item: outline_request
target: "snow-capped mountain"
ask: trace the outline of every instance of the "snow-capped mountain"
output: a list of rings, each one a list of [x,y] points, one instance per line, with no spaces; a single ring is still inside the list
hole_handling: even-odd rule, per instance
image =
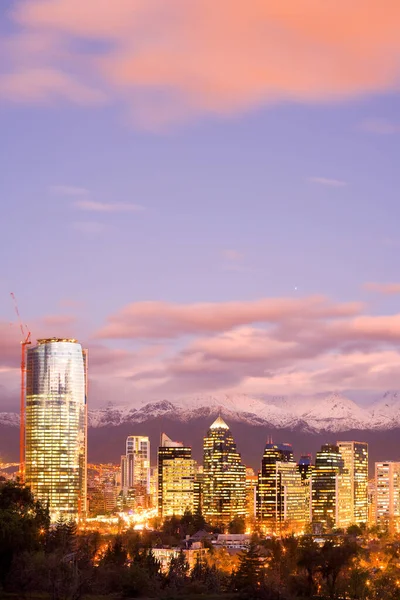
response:
[[[220,413],[228,420],[247,424],[294,430],[310,431],[315,433],[325,431],[333,433],[352,430],[361,430],[380,431],[400,427],[400,392],[388,392],[370,407],[363,407],[339,393],[333,393],[327,396],[258,398],[242,394],[229,394],[199,395],[173,400],[161,400],[137,406],[119,406],[110,404],[106,407],[89,411],[89,427],[96,428],[115,426],[132,423],[142,423],[162,417],[183,423],[199,418],[211,418]],[[0,425],[19,426],[19,416],[14,413],[0,413]]]
[[[229,394],[201,395],[174,400],[166,400],[144,404],[138,407],[118,407],[110,405],[106,408],[90,411],[88,424],[92,427],[100,427],[132,422],[139,423],[160,417],[164,417],[182,422],[187,422],[197,418],[212,416],[220,413],[228,420],[243,422],[250,425],[262,425],[278,428],[309,430],[315,432],[325,431],[336,432],[354,430],[382,430],[400,427],[400,392],[388,392],[371,407],[363,407],[339,393],[333,393],[327,396],[299,397],[258,398],[242,394]]]

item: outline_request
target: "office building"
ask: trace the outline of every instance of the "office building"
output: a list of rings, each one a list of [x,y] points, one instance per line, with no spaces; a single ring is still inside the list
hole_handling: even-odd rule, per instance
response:
[[[203,449],[204,453],[203,468],[203,514],[209,522],[227,524],[236,517],[245,518],[246,512],[246,471],[229,428],[222,418],[218,417],[210,427],[204,439]]]
[[[258,478],[257,499],[257,516],[265,532],[279,534],[286,530],[297,532],[303,531],[306,523],[309,519],[309,512],[308,487],[303,484],[302,476],[294,460],[292,447],[288,444],[281,444],[267,443],[264,450],[261,468]]]
[[[302,455],[299,460],[298,465],[298,469],[301,475],[303,481],[310,480],[311,478],[313,467],[312,462],[312,458],[310,454],[306,454],[308,455]]]
[[[348,484],[350,487],[350,524],[355,524],[359,525],[368,521],[368,444],[364,442],[358,442],[352,441],[346,442],[340,441],[336,443],[343,459],[345,472],[347,472],[348,480]]]
[[[194,512],[194,461],[192,458],[192,451],[190,447],[186,447],[180,442],[173,441],[166,435],[162,434],[161,441],[161,445],[158,450],[158,513],[161,518],[169,517],[174,515],[179,516],[183,515],[187,511]]]
[[[315,463],[315,467],[312,473],[312,517],[313,523],[318,523],[324,528],[329,531],[333,528],[346,528],[352,524],[351,491],[351,479],[348,468],[345,468],[344,461],[337,445],[326,444],[321,447],[321,451],[316,453]]]
[[[194,513],[203,513],[203,497],[204,477],[203,466],[196,463],[195,465],[194,486]]]
[[[256,518],[257,506],[257,494],[258,476],[254,472],[254,470],[250,467],[246,467],[246,517],[250,522]]]
[[[25,480],[37,499],[48,504],[52,521],[61,517],[76,519],[86,513],[87,491],[87,391],[86,353],[76,339],[38,339],[36,346],[27,350],[26,406],[25,413]]]
[[[386,528],[392,533],[399,532],[400,527],[400,462],[388,461],[384,462],[375,462],[375,517],[376,523]]]
[[[139,436],[129,435],[126,441],[126,455],[121,457],[121,486],[124,491],[128,489],[134,489],[138,496],[145,496],[150,494],[150,439],[146,436]]]

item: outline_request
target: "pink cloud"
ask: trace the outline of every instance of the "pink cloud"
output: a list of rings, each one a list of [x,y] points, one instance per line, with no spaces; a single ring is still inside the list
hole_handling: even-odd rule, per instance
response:
[[[400,293],[400,283],[387,283],[369,282],[364,285],[364,289],[374,292],[380,293],[386,295],[394,295]]]
[[[292,318],[323,318],[327,319],[357,314],[361,309],[361,305],[357,303],[339,304],[331,303],[323,297],[317,296],[299,299],[278,298],[244,302],[206,303],[186,305],[171,304],[163,302],[142,302],[129,305],[108,319],[108,323],[95,336],[99,338],[173,338],[185,335],[219,332],[245,324],[254,323],[273,323]]]
[[[15,70],[14,72],[0,75],[0,98],[11,101],[21,103],[43,103],[48,104],[55,103],[59,98],[64,99],[72,103],[84,106],[90,106],[94,104],[103,104],[106,98],[102,91],[94,89],[78,81],[73,77],[57,68],[41,67],[34,68]]]
[[[398,123],[392,122],[386,119],[367,119],[361,123],[360,128],[368,133],[372,133],[380,135],[391,135],[395,134],[400,133],[400,124]]]
[[[71,101],[97,102],[101,95],[96,89],[85,89],[84,69],[94,75],[108,95],[127,103],[135,120],[144,119],[149,123],[170,121],[202,113],[232,114],[277,101],[324,101],[341,100],[359,95],[397,89],[399,77],[400,40],[398,34],[400,4],[395,0],[380,3],[363,0],[348,2],[322,2],[318,0],[303,0],[300,11],[298,0],[275,1],[209,0],[119,0],[117,10],[112,2],[97,0],[95,11],[90,3],[79,0],[38,0],[34,2],[18,1],[11,14],[25,36],[29,34],[35,40],[39,33],[57,41],[57,53],[51,66],[56,71],[46,74],[53,82],[23,84],[29,72],[7,82],[8,94],[14,98],[27,97],[30,87],[33,98],[44,100],[53,85]],[[105,49],[77,54],[73,42],[76,38],[106,41]],[[36,68],[48,67],[52,53],[41,53],[37,41],[39,57]],[[69,87],[62,74],[65,63],[73,74]],[[60,39],[70,41],[59,56]],[[18,56],[19,65],[24,64],[29,58]]]
[[[144,210],[143,206],[137,204],[127,203],[102,203],[97,201],[87,200],[79,200],[74,203],[74,206],[80,210],[94,212],[140,212]]]

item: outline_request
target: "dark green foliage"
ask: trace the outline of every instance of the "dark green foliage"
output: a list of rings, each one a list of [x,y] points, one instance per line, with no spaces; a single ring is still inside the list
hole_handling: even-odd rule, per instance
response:
[[[339,575],[344,568],[349,565],[351,561],[358,553],[358,545],[349,542],[345,542],[338,545],[329,540],[325,543],[320,552],[320,569],[322,577],[326,583],[330,599],[335,597],[337,580]]]
[[[234,534],[244,534],[245,532],[245,522],[244,518],[239,517],[235,517],[229,524],[229,533]]]
[[[261,563],[261,558],[258,546],[252,541],[247,551],[242,552],[237,570],[233,575],[233,586],[244,598],[255,598],[259,597],[259,592],[263,578],[263,567]]]
[[[171,559],[168,571],[167,578],[167,586],[176,589],[180,589],[184,587],[185,583],[187,583],[189,574],[189,566],[186,560],[184,553],[182,551],[176,556]]]
[[[14,560],[19,553],[37,551],[41,548],[42,540],[49,528],[49,515],[48,510],[35,500],[29,488],[18,483],[6,481],[0,483],[0,586],[5,586]]]

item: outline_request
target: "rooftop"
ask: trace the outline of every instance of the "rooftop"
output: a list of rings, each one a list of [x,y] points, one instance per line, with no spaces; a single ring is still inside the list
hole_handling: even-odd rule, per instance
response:
[[[210,427],[210,429],[229,429],[228,425],[225,422],[221,417],[222,416],[218,416],[216,420],[214,421]]]
[[[66,342],[73,343],[77,343],[79,342],[75,339],[71,338],[58,338],[55,337],[51,338],[45,338],[37,339],[37,344],[40,345],[50,343],[55,343]]]

